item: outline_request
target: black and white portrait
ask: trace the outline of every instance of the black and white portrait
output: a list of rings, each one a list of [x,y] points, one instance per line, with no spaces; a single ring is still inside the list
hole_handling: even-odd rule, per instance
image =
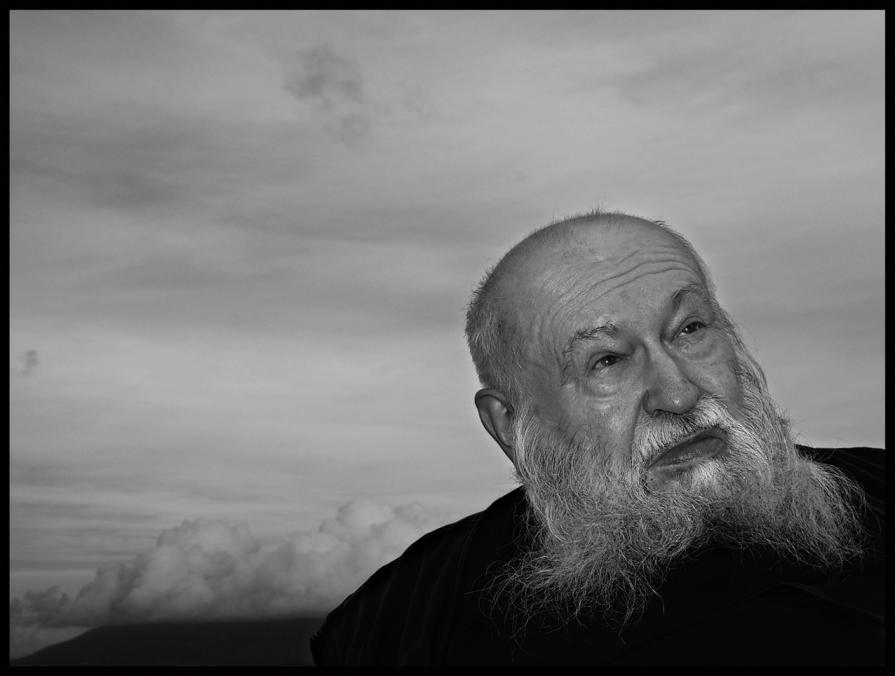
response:
[[[10,15],[10,659],[20,664],[495,664],[882,664],[883,612],[879,529],[884,523],[884,12],[874,11],[12,11]]]

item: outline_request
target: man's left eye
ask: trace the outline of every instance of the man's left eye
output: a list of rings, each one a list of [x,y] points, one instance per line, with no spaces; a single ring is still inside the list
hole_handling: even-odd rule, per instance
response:
[[[693,321],[686,325],[680,332],[685,335],[690,335],[699,331],[706,327],[705,323],[698,321]]]

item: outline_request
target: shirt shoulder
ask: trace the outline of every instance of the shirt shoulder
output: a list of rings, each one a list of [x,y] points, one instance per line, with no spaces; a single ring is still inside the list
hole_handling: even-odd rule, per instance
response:
[[[515,511],[524,500],[523,490],[517,489],[498,499],[487,508],[430,532],[413,542],[401,556],[380,568],[326,617],[324,623],[311,639],[311,649],[316,665],[427,664],[439,650],[438,637],[445,636],[456,611],[458,592],[469,578],[476,576],[489,557],[482,549],[481,541],[490,542],[496,549],[512,532]]]
[[[865,493],[868,509],[880,519],[885,519],[886,454],[884,449],[868,447],[819,448],[797,445],[799,452],[815,461],[836,467],[859,484]]]

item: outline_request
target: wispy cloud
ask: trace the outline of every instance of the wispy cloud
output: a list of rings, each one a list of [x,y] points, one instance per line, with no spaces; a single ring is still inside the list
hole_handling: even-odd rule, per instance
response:
[[[20,356],[20,367],[10,369],[11,375],[28,376],[32,375],[39,365],[38,350],[28,350]]]
[[[362,142],[370,131],[371,121],[363,77],[357,63],[337,53],[328,45],[322,45],[309,50],[296,53],[293,62],[287,65],[284,88],[299,99],[307,102],[326,119],[327,128],[347,145],[352,146]]]
[[[332,110],[346,103],[361,105],[365,103],[362,78],[358,66],[353,62],[337,54],[329,47],[324,45],[298,54],[298,69],[287,77],[286,89],[300,98],[307,98],[319,101],[328,110]]]

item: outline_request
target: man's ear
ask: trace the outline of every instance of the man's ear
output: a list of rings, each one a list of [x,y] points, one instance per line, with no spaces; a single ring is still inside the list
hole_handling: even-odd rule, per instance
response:
[[[511,429],[513,410],[507,399],[501,392],[491,389],[482,389],[475,394],[475,402],[482,424],[491,436],[498,444],[506,456],[513,462],[514,458]]]

